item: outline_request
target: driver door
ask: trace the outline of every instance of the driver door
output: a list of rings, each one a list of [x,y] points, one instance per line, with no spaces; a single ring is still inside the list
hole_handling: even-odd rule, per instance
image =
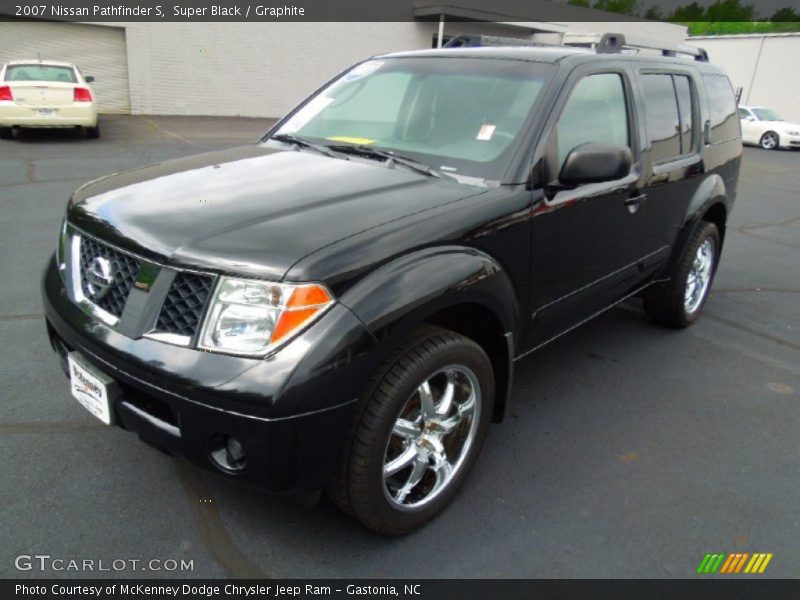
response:
[[[631,98],[633,93],[627,71],[610,69],[603,72],[592,72],[573,78],[565,101],[549,136],[543,170],[545,181],[544,197],[534,203],[532,225],[533,246],[531,265],[531,287],[532,313],[530,347],[536,347],[585,320],[620,298],[637,284],[638,278],[637,264],[643,245],[644,211],[641,204],[646,197],[640,187],[639,163]],[[618,180],[580,185],[573,189],[559,189],[558,175],[569,151],[591,141],[630,147],[634,157],[634,166],[628,175]]]

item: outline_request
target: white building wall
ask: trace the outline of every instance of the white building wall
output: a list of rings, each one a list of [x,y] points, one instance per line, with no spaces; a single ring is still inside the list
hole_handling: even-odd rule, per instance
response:
[[[439,23],[431,21],[365,23],[350,22],[320,23],[125,23],[132,110],[134,114],[204,115],[280,117],[330,78],[353,63],[373,55],[389,52],[430,48]],[[660,23],[633,23],[596,22],[559,24],[569,31],[604,33],[609,32],[635,33],[675,42],[685,40],[686,27]],[[557,34],[533,34],[535,25],[449,22],[445,23],[445,36],[473,33],[525,38],[558,43]]]
[[[688,27],[676,24],[651,21],[622,21],[618,22],[573,22],[561,23],[567,27],[569,33],[581,34],[588,33],[618,33],[672,43],[684,43],[687,36]]]
[[[135,23],[125,24],[126,32],[132,113],[137,114],[153,114],[276,117],[281,116],[330,78],[353,63],[375,54],[403,50],[430,48],[439,23],[429,22],[404,22],[400,23]],[[477,32],[520,37],[520,29],[489,24],[447,24],[444,35]]]
[[[735,88],[743,87],[741,103],[745,105],[767,106],[773,108],[787,120],[800,124],[800,78],[794,75],[800,55],[800,34],[769,34],[765,35],[751,35],[692,37],[687,42],[705,48],[709,54],[710,61],[720,66],[727,71]]]

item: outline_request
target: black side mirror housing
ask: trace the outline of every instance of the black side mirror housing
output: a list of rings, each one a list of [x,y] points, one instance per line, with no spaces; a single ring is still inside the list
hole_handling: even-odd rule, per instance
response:
[[[86,83],[91,83],[95,81],[95,80],[94,76],[86,76],[85,79]]]
[[[591,142],[575,147],[567,156],[558,177],[558,183],[563,186],[575,186],[590,183],[596,183],[621,179],[630,173],[633,163],[633,157],[629,148],[624,146]]]

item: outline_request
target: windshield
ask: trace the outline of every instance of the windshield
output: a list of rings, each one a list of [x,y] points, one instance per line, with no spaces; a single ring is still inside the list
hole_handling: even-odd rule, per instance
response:
[[[30,64],[32,65],[14,65],[7,68],[5,79],[7,81],[41,81],[54,82],[75,83],[77,82],[73,68],[64,66]]]
[[[753,108],[752,111],[755,115],[758,120],[765,121],[783,121],[783,118],[777,113],[773,110],[768,108]]]
[[[433,58],[396,58],[373,60],[358,65],[323,90],[283,124],[275,134],[291,135],[328,146],[345,144],[364,145],[411,158],[444,173],[493,180],[502,179],[523,127],[553,69],[552,65],[512,60],[437,57]]]

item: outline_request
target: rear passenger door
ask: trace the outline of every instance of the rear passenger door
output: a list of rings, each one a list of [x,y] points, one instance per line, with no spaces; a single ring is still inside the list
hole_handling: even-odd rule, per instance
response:
[[[644,233],[645,255],[644,268],[645,274],[652,272],[668,258],[670,248],[680,230],[690,201],[700,183],[704,168],[701,152],[701,131],[698,81],[690,70],[640,70],[639,80],[645,129],[646,146],[643,156],[646,192]]]

